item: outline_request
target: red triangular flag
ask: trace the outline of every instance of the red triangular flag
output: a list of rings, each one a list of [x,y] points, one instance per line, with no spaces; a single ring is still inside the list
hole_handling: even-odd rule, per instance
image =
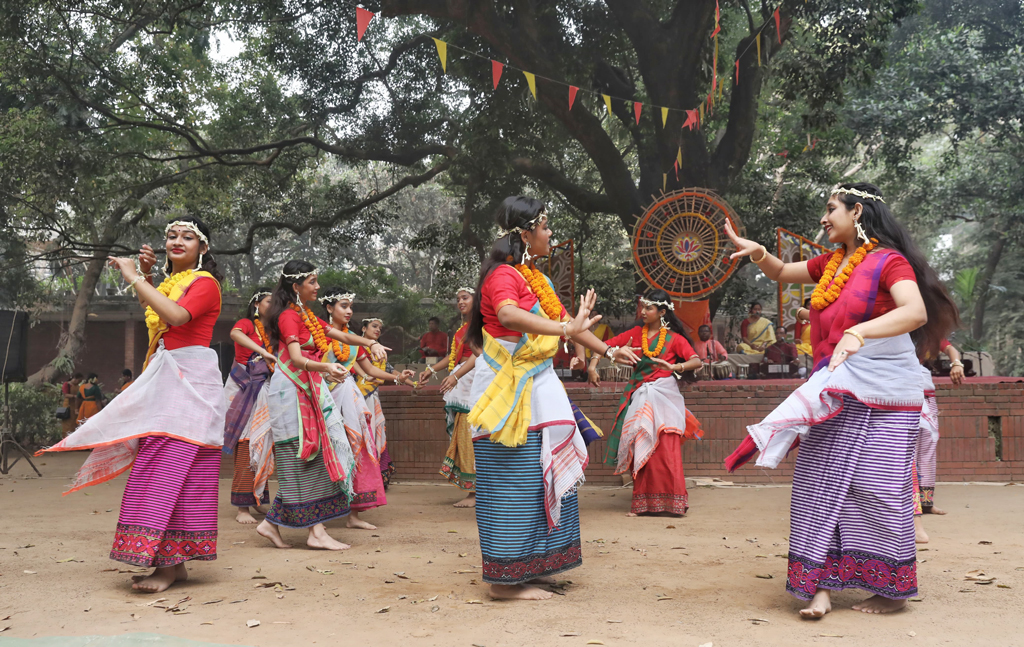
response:
[[[371,20],[375,15],[375,14],[361,7],[356,7],[357,21],[357,41],[361,41],[362,38]]]
[[[638,102],[634,102],[633,106],[635,115],[636,123],[639,124],[641,113],[642,107],[642,103]]]
[[[777,154],[777,156],[780,156],[786,159],[788,159],[788,155],[789,153],[788,149],[787,149],[782,152]]]
[[[696,109],[692,110],[686,110],[686,119],[682,127],[684,128],[689,127],[692,131],[697,122],[697,115],[698,111]]]
[[[739,60],[737,60],[735,64],[735,82],[737,86],[739,82]]]
[[[719,34],[720,30],[720,25],[716,24],[715,28],[713,32],[710,37],[712,40],[715,36]]]
[[[678,160],[674,160],[674,166],[676,178],[677,182],[679,182],[679,167]]]
[[[498,61],[492,60],[492,80],[494,89],[496,89],[500,81],[502,74],[504,65]]]
[[[575,86],[570,85],[569,89],[568,99],[569,105],[570,112],[573,106],[575,98],[579,88]]]
[[[716,24],[720,22],[720,7],[719,2],[720,1],[716,0]]]
[[[780,13],[779,8],[776,8],[774,12],[774,18],[776,26],[777,33],[778,39],[778,43],[781,44],[782,43],[781,38]]]

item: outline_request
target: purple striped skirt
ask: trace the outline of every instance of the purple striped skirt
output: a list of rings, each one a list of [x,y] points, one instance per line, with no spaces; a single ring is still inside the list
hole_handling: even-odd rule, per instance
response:
[[[139,449],[124,491],[113,547],[109,557],[114,560],[138,566],[166,567],[192,560],[216,560],[218,484],[221,450],[217,448],[203,448],[181,440],[158,436],[140,438]]]
[[[921,413],[870,408],[850,396],[844,396],[842,409],[834,418],[812,427],[801,441],[794,472],[791,505],[790,544],[787,591],[801,599],[809,600],[819,588],[838,590],[856,587],[890,599],[906,599],[917,595],[912,465]]]

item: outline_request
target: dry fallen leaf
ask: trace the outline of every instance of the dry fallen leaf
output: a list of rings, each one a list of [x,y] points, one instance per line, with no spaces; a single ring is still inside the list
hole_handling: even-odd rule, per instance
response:
[[[207,605],[219,603],[223,601],[222,599],[215,599],[217,600],[213,600],[202,603],[203,605]]]
[[[624,621],[620,620],[607,619],[606,622],[609,623],[621,623]]]
[[[677,527],[673,525],[669,525],[665,527],[667,528],[665,529],[674,529]]]
[[[437,595],[436,595],[426,600],[431,602],[436,601],[439,596]]]
[[[977,543],[980,545],[992,545],[993,542],[988,540],[982,540]]]
[[[455,534],[459,531],[455,530],[448,530],[447,532],[450,533]]]
[[[251,619],[246,622],[246,626],[249,628],[253,628],[259,626],[260,626],[260,621],[255,619]]]
[[[909,631],[908,634],[908,636],[913,637],[917,636],[915,631]]]
[[[773,579],[773,575],[771,574],[757,574],[754,576],[760,579]]]
[[[37,572],[36,571],[28,570],[24,570],[23,573],[26,574],[37,574]]]
[[[589,645],[604,645],[603,641],[599,640],[588,640],[586,644]]]
[[[82,560],[78,560],[74,557],[73,557],[61,560],[57,560],[56,564],[57,563],[68,563],[72,562],[83,563]]]
[[[475,600],[467,600],[467,604],[483,604],[483,602],[482,601],[478,599],[473,599]]]
[[[213,625],[214,623],[210,621],[205,621],[207,622],[201,622],[200,625]]]
[[[997,588],[1007,589],[1011,589],[1011,586],[1004,584],[997,584]]]
[[[390,606],[386,606],[378,610],[376,613],[381,614],[389,612]]]
[[[437,613],[435,612],[439,611],[439,606],[435,605],[431,607],[431,612],[433,613]]]
[[[406,576],[404,572],[395,572],[394,575],[395,575],[401,579],[410,579]]]
[[[459,557],[467,557],[468,555],[468,553],[459,553]]]
[[[576,632],[569,632],[565,633],[560,633],[559,636],[562,637],[576,637],[581,636],[581,634]]]

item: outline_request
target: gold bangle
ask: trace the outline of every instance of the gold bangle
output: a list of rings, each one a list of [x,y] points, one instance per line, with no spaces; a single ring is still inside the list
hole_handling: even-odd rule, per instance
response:
[[[751,257],[751,261],[757,264],[764,261],[768,254],[766,247],[764,245],[760,245],[760,249],[762,253],[760,258],[756,260]]]
[[[851,328],[844,331],[844,334],[849,334],[855,336],[859,341],[862,348],[865,344],[865,340],[862,334],[856,331]]]

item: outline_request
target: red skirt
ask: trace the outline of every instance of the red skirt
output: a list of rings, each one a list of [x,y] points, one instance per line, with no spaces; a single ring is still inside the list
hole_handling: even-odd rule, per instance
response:
[[[681,456],[682,438],[678,433],[659,433],[658,445],[648,461],[634,478],[631,512],[635,514],[665,512],[680,515],[685,514],[688,508],[688,498]]]

